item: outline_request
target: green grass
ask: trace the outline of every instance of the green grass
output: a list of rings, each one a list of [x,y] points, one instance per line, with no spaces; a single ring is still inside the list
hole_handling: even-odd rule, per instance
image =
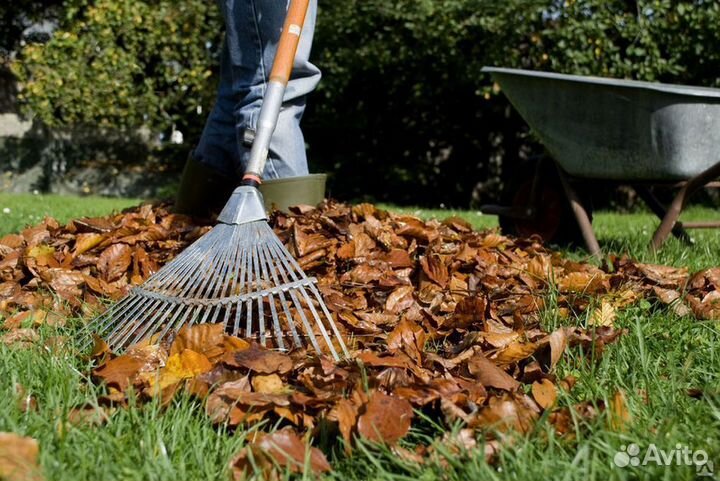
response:
[[[579,351],[570,351],[558,366],[558,376],[573,374],[579,381],[573,392],[560,398],[561,406],[588,400],[609,400],[619,388],[626,393],[632,419],[623,431],[610,430],[605,414],[588,423],[577,419],[573,436],[561,438],[554,434],[547,419],[541,419],[533,433],[515,437],[494,465],[487,464],[482,456],[469,456],[445,451],[443,458],[423,465],[409,463],[386,449],[369,447],[356,450],[352,457],[332,460],[336,470],[328,478],[340,480],[380,479],[385,480],[567,479],[572,480],[641,479],[696,479],[694,468],[685,466],[615,468],[611,462],[619,447],[636,442],[643,450],[652,443],[666,451],[680,444],[694,450],[704,449],[715,463],[715,473],[720,472],[720,334],[718,323],[677,317],[668,310],[643,301],[621,312],[616,323],[629,331],[618,343],[608,346],[600,362],[589,363]],[[71,338],[64,350],[0,348],[0,431],[12,431],[35,437],[41,442],[41,465],[48,480],[166,480],[227,479],[227,462],[243,443],[243,432],[228,433],[211,425],[197,402],[183,397],[164,410],[155,404],[118,410],[104,427],[69,426],[65,421],[71,408],[84,403],[95,403],[102,389],[92,385],[85,377],[89,365],[77,356],[70,327],[58,332]],[[606,250],[622,253],[647,261],[687,266],[693,270],[720,264],[720,235],[715,231],[695,231],[696,245],[688,247],[672,239],[658,255],[645,249],[656,222],[649,214],[598,213],[594,221],[601,244]],[[96,215],[134,202],[98,205],[95,199],[54,199],[33,209],[32,197],[0,196],[2,203],[25,214],[11,226],[1,223],[4,233],[36,221],[26,216],[50,214],[65,220],[76,216]],[[39,410],[22,413],[13,397],[13,386],[18,382],[37,397]],[[495,227],[495,218],[462,211],[457,212],[477,227]],[[448,211],[417,209],[396,209],[426,217],[446,217]],[[414,431],[406,442],[408,446],[430,434],[441,435],[430,428]],[[565,323],[549,308],[543,320],[549,329]],[[707,218],[718,212],[693,208],[685,218]],[[687,389],[701,389],[704,395],[698,399],[688,396]],[[45,328],[40,335],[47,337],[58,334],[53,328]],[[583,251],[572,251],[568,254],[583,259]],[[554,297],[550,292],[548,300],[551,307]]]
[[[140,199],[125,199],[101,197],[77,197],[53,195],[14,194],[0,193],[0,236],[19,231],[28,225],[33,225],[42,221],[45,216],[52,216],[62,224],[76,217],[90,217],[108,214],[140,203]]]

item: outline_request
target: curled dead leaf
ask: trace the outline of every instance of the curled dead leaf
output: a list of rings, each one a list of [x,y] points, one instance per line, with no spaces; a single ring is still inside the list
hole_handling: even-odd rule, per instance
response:
[[[358,432],[362,437],[371,441],[393,444],[403,437],[409,431],[413,414],[412,407],[407,400],[389,396],[377,390],[370,394],[370,399],[365,408],[365,412],[359,417],[357,426]]]
[[[8,432],[0,432],[0,479],[8,481],[39,481],[43,479],[38,463],[39,451],[39,444],[35,439]]]
[[[253,345],[247,349],[242,351],[227,353],[223,358],[223,362],[230,367],[245,368],[255,372],[263,374],[286,374],[292,370],[293,366],[293,361],[288,355],[281,353],[261,348],[257,345]]]

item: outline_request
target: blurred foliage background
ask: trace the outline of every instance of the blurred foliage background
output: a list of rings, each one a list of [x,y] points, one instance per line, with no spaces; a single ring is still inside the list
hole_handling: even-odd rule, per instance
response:
[[[321,0],[313,57],[325,74],[318,91],[312,95],[304,122],[312,169],[332,173],[331,194],[342,199],[364,198],[410,204],[467,207],[496,198],[516,162],[542,150],[487,76],[480,73],[482,65],[491,65],[720,87],[720,3],[716,0],[404,0]],[[172,130],[182,131],[186,142],[178,147],[161,140],[145,151],[152,161],[175,173],[199,134],[214,99],[222,22],[215,4],[204,0],[59,0],[52,2],[17,0],[1,5],[0,54],[19,81],[18,99],[24,113],[55,132],[142,132],[145,139],[167,140]],[[29,25],[48,21],[53,32],[37,37],[22,35]]]

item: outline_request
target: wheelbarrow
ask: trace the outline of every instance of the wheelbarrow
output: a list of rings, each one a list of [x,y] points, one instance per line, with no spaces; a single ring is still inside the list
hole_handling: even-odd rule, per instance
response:
[[[519,186],[508,205],[487,205],[480,207],[483,213],[499,215],[502,229],[525,235],[538,232],[546,240],[570,227],[580,232],[589,253],[600,254],[600,248],[593,229],[584,190],[576,187],[590,181],[629,185],[661,220],[650,242],[651,249],[659,249],[671,233],[686,241],[690,240],[685,228],[720,228],[719,221],[680,223],[679,218],[690,196],[703,187],[719,187],[720,183],[712,181],[720,177],[720,89],[570,75],[502,68],[486,67],[482,71],[489,73],[544,146],[554,166],[556,183],[546,181],[547,169],[537,162],[530,180]],[[667,208],[650,188],[659,185],[671,186],[680,189]],[[562,218],[563,207],[571,216]]]

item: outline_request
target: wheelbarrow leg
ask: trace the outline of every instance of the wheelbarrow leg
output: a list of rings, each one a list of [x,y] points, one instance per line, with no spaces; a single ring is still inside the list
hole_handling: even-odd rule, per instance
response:
[[[647,186],[641,185],[632,186],[639,196],[656,216],[661,220],[667,215],[667,210],[663,204],[659,200],[650,190]],[[687,244],[693,244],[692,240],[689,234],[684,228],[682,223],[678,221],[672,228],[672,234],[681,241]]]
[[[650,246],[652,250],[658,250],[667,238],[675,226],[682,211],[691,195],[714,179],[720,177],[720,161],[714,165],[688,181],[680,190],[673,200],[669,208],[660,225],[654,233]]]
[[[559,165],[556,164],[557,171],[566,195],[570,203],[574,215],[580,228],[587,248],[591,255],[600,257],[601,253],[601,249],[597,240],[588,214],[574,189],[571,187],[567,177]]]

